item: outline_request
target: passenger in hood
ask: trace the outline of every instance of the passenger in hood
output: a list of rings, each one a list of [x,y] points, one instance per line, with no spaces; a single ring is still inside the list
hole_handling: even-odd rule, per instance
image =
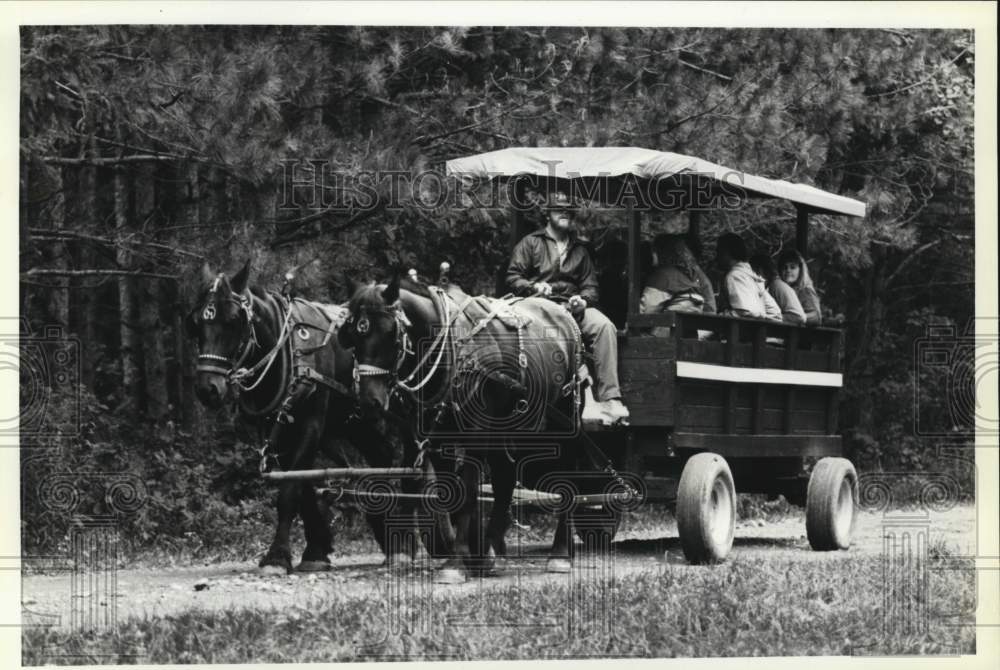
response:
[[[721,235],[717,243],[716,260],[717,267],[726,273],[722,283],[718,304],[719,313],[725,315],[782,321],[781,310],[766,288],[765,280],[754,272],[748,262],[748,254],[745,243],[740,236],[733,233]]]

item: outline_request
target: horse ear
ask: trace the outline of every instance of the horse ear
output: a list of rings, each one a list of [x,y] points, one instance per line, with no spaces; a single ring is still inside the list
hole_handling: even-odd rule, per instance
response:
[[[344,274],[344,278],[348,293],[347,297],[349,301],[357,292],[360,289],[361,285],[360,283],[356,282],[350,274],[345,272]]]
[[[208,262],[206,260],[202,266],[201,271],[203,280],[205,284],[210,284],[215,280],[216,274],[212,270]]]
[[[394,303],[399,299],[400,281],[400,277],[398,272],[395,272],[392,279],[387,286],[382,292],[382,297],[385,304],[390,305]]]
[[[251,265],[251,259],[248,258],[241,270],[234,276],[230,283],[231,288],[234,293],[241,294],[246,290],[248,282]]]

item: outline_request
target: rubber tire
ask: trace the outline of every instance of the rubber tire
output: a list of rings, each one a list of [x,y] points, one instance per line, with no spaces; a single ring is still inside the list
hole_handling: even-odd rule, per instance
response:
[[[808,485],[806,499],[806,526],[808,542],[815,551],[827,551],[847,549],[851,543],[851,536],[856,517],[858,476],[854,467],[846,458],[826,457],[817,462],[811,474]],[[843,516],[849,510],[850,518],[845,522]]]
[[[575,535],[588,547],[604,546],[609,547],[613,541],[620,526],[621,520],[621,512],[614,509],[597,509],[586,507],[578,507],[573,513]],[[575,523],[585,519],[589,527],[584,529]]]
[[[693,564],[716,563],[725,560],[732,547],[735,529],[737,499],[731,470],[723,457],[712,453],[699,453],[688,459],[683,469],[677,493],[676,516],[682,550],[687,560]],[[725,515],[727,503],[729,517],[728,521],[718,518],[720,514]]]

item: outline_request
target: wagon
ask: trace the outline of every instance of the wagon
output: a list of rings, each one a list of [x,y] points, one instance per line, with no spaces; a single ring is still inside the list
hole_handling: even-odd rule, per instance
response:
[[[790,503],[805,507],[807,537],[814,550],[846,549],[850,543],[856,503],[857,472],[842,455],[842,441],[838,431],[838,404],[842,378],[842,332],[835,328],[788,325],[778,322],[682,312],[640,313],[642,212],[670,209],[688,212],[688,235],[698,236],[700,211],[718,206],[735,207],[749,199],[766,198],[789,202],[796,211],[796,248],[806,258],[810,213],[864,217],[866,204],[809,186],[756,176],[688,156],[645,149],[613,147],[561,148],[511,148],[447,161],[446,173],[462,180],[466,187],[482,181],[505,181],[518,204],[526,205],[525,192],[559,187],[594,203],[624,210],[627,233],[627,308],[619,336],[619,374],[624,400],[631,413],[629,425],[610,429],[589,429],[587,436],[613,460],[615,467],[642,479],[645,500],[674,504],[683,553],[692,563],[723,560],[732,547],[736,513],[736,492],[783,495]],[[526,206],[515,206],[509,239],[511,247],[530,231]],[[609,542],[618,524],[613,512],[604,532]]]

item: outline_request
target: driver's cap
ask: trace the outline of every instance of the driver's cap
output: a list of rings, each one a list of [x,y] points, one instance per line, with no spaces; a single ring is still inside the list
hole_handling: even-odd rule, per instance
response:
[[[579,209],[579,205],[563,191],[555,191],[548,194],[548,195],[542,206],[545,211],[573,210]]]

